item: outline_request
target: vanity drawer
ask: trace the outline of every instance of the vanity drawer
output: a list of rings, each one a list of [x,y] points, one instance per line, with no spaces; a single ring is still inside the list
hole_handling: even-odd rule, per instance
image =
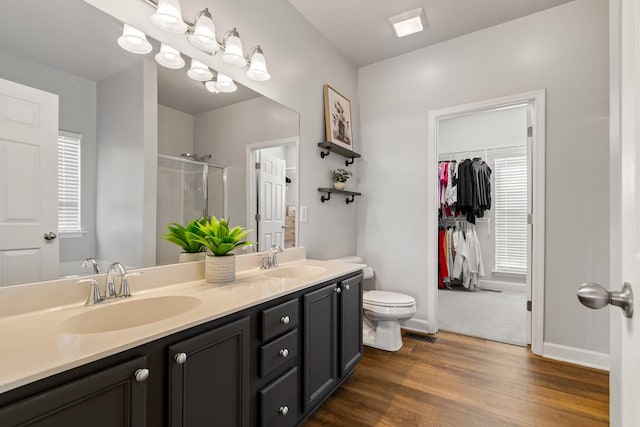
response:
[[[264,345],[260,348],[260,375],[264,377],[278,368],[296,357],[298,353],[298,338],[297,329],[296,329],[277,339],[268,344]]]
[[[266,341],[298,326],[298,300],[295,299],[263,311],[261,313],[262,326],[261,331],[261,340]]]
[[[298,381],[297,368],[293,368],[287,373],[263,389],[259,391],[261,424],[262,426],[277,427],[288,427],[296,424],[298,417]]]

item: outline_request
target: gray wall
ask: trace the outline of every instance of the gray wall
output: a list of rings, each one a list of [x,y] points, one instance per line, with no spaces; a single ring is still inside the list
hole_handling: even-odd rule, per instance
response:
[[[82,175],[81,203],[82,227],[88,232],[80,238],[60,238],[60,261],[73,261],[96,255],[96,225],[95,220],[96,198],[95,188],[96,182],[96,83],[79,77],[8,54],[0,52],[0,77],[8,80],[59,95],[59,128],[78,133],[83,135],[81,151]]]
[[[97,84],[98,116],[97,139],[98,143],[97,192],[100,196],[97,205],[97,223],[98,227],[97,250],[99,259],[119,261],[125,265],[138,267],[155,265],[156,183],[157,157],[157,95],[156,64],[146,60],[142,60],[132,66],[101,81]]]
[[[158,105],[158,153],[179,157],[183,153],[193,153],[194,149],[194,116],[163,105]],[[196,153],[201,155],[204,153]]]
[[[607,353],[609,342],[609,312],[585,310],[574,297],[577,286],[584,281],[607,283],[609,275],[608,228],[608,120],[609,113],[608,60],[608,3],[600,0],[578,0],[558,7],[467,35],[360,69],[359,78],[363,162],[360,177],[360,189],[365,195],[358,204],[358,249],[376,271],[380,288],[409,293],[417,298],[417,319],[426,319],[427,281],[436,275],[426,257],[428,242],[432,240],[425,232],[426,202],[430,194],[425,185],[427,174],[433,174],[435,162],[427,157],[428,111],[538,89],[546,89],[546,176],[545,319],[544,342]]]
[[[233,2],[221,0],[192,0],[182,5],[183,17],[192,17],[206,6],[215,13],[215,22],[219,38],[228,28],[237,27],[246,46],[250,47],[259,43],[264,50],[272,80],[262,83],[252,81],[245,76],[246,70],[225,64],[218,55],[211,57],[193,48],[183,36],[165,33],[152,25],[149,19],[151,8],[143,2],[124,0],[85,0],[114,16],[135,26],[146,33],[227,74],[239,82],[300,113],[300,204],[308,207],[308,221],[300,226],[300,243],[308,247],[308,256],[315,258],[327,258],[356,253],[356,206],[334,201],[322,204],[316,188],[326,185],[329,171],[344,165],[344,158],[334,155],[324,160],[320,158],[317,142],[324,140],[323,84],[328,83],[352,101],[352,118],[354,122],[354,137],[356,152],[360,147],[358,113],[357,70],[286,0],[274,0],[267,2]]]

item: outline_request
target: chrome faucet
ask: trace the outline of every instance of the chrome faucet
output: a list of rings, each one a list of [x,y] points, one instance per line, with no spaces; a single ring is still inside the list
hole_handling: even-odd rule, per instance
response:
[[[98,264],[94,258],[90,257],[83,260],[80,266],[81,268],[86,270],[87,269],[92,268],[93,270],[93,274],[98,274],[100,273]]]
[[[116,292],[115,285],[115,277],[116,275],[120,276],[121,284],[122,289],[122,280],[126,273],[124,266],[119,262],[115,262],[110,264],[107,270],[106,277],[106,281],[105,292],[103,298],[105,300],[117,297],[119,293]]]
[[[261,255],[262,259],[262,263],[260,268],[263,270],[273,268],[277,268],[278,266],[277,253],[283,252],[283,250],[279,245],[274,245],[266,252]]]
[[[106,276],[104,294],[100,293],[98,281],[94,279],[87,279],[75,281],[76,284],[89,283],[91,284],[90,293],[86,303],[86,305],[94,305],[98,304],[121,297],[130,297],[131,295],[130,289],[128,283],[128,277],[142,275],[142,272],[137,271],[129,273],[127,273],[125,267],[117,261],[108,266]],[[120,288],[116,293],[115,284],[115,277],[120,276]]]

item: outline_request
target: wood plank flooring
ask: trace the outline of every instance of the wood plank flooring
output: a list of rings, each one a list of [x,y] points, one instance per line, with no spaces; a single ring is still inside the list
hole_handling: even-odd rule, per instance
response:
[[[526,348],[443,332],[439,332],[435,344],[404,337],[404,347],[398,352],[392,353],[365,347],[364,356],[352,375],[335,394],[326,401],[306,423],[306,427],[323,426],[492,426],[608,426],[609,398],[608,373],[541,358],[534,355]]]

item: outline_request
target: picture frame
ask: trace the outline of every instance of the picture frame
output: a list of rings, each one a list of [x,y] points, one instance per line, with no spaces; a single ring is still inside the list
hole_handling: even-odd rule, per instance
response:
[[[323,87],[324,93],[325,123],[326,140],[349,150],[354,151],[352,132],[351,110],[350,101],[330,86],[325,83]]]

